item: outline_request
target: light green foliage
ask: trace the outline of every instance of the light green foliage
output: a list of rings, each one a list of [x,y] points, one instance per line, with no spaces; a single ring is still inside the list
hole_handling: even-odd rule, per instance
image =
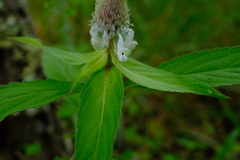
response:
[[[54,56],[50,54],[44,52],[42,56],[42,65],[44,73],[47,78],[52,79],[63,81],[69,81],[69,82],[73,81],[74,77],[76,77],[76,76],[81,68],[82,68],[82,65],[71,65],[67,63],[66,63]]]
[[[44,73],[47,78],[61,81],[65,81],[72,82],[77,75],[79,71],[82,67],[82,65],[72,65],[61,60],[51,54],[44,52],[42,55],[42,65]],[[76,115],[76,114],[78,110],[79,96],[78,94],[73,94],[75,95],[71,95],[64,98],[65,100],[61,106],[59,108],[57,112],[57,117],[62,118],[70,118]]]
[[[177,74],[186,76],[208,84],[213,87],[218,86],[230,85],[235,84],[240,84],[240,47],[234,47],[232,48],[227,48],[210,50],[206,50],[194,53],[180,57],[174,59],[160,65],[159,68]]]
[[[103,159],[105,160],[109,159],[111,154],[117,128],[119,121],[121,110],[121,103],[123,96],[123,86],[122,77],[119,71],[114,67],[110,69],[103,69],[93,74],[90,79],[86,83],[82,89],[82,93],[80,97],[81,101],[78,116],[78,121],[76,137],[76,143],[75,160],[83,159],[86,160],[99,160]]]
[[[97,51],[91,53],[85,54],[78,53],[65,51],[60,49],[51,47],[45,46],[42,45],[41,42],[36,39],[27,37],[13,37],[15,38],[10,38],[17,41],[22,42],[33,45],[37,47],[39,47],[45,51],[45,52],[50,54],[56,57],[66,63],[73,65],[80,65],[88,62],[94,57],[95,57],[101,53],[104,52],[103,50]]]
[[[61,98],[65,96],[69,93],[71,87],[71,83],[67,82],[63,82],[54,80],[39,80],[37,81],[26,82],[18,83],[12,83],[8,85],[6,85],[0,86],[0,121],[4,119],[7,115],[30,108],[33,108],[40,107],[53,101],[59,98]],[[79,92],[79,88],[77,89],[72,91],[72,94],[77,93]]]
[[[196,93],[194,94],[208,95],[217,97],[226,98],[226,97],[209,86],[205,84],[198,81],[181,76],[176,75],[170,72],[168,72],[145,65],[133,59],[129,58],[130,59],[126,62],[122,63],[115,59],[113,59],[114,64],[119,68],[123,74],[136,83],[149,88],[154,89],[165,91],[177,92]]]
[[[40,41],[36,39],[27,37],[12,37],[14,38],[9,38],[20,42],[21,42],[33,45],[37,47],[43,48],[43,47]]]
[[[71,52],[66,51],[55,48],[44,46],[43,49],[46,53],[53,54],[51,55],[55,56],[66,63],[73,65],[80,65],[88,62],[94,57],[98,55],[104,51],[98,51],[90,53],[84,54],[82,54]]]
[[[86,77],[92,74],[103,67],[104,66],[106,65],[108,58],[108,54],[105,52],[99,54],[90,61],[80,70],[78,74],[74,80],[72,85],[72,89],[71,90],[75,89]]]

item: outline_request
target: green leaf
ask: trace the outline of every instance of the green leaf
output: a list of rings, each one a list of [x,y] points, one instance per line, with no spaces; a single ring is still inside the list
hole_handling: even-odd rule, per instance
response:
[[[211,86],[220,86],[236,84],[240,84],[240,47],[234,47],[232,48],[227,48],[210,50],[206,50],[194,53],[180,57],[174,59],[160,65],[159,68],[177,74],[186,76],[208,84]]]
[[[81,53],[77,53],[66,51],[51,47],[44,46],[43,49],[45,52],[50,54],[58,58],[64,62],[73,65],[80,65],[88,62],[91,61],[92,58],[104,52],[104,50],[97,51],[89,53],[84,53],[86,54]]]
[[[60,106],[57,112],[57,117],[60,118],[69,118],[75,116],[76,116],[77,110],[78,112],[79,98],[79,94],[75,94],[64,98],[65,99],[64,103]]]
[[[80,71],[73,82],[72,87],[72,89],[76,88],[76,86],[77,86],[88,76],[92,74],[100,69],[104,66],[106,65],[108,58],[108,54],[105,52],[101,54],[99,54],[84,66]]]
[[[63,81],[67,81],[72,82],[78,73],[82,66],[76,65],[71,65],[63,62],[63,61],[52,55],[51,54],[43,53],[42,58],[42,65],[44,73],[47,78],[52,79]]]
[[[36,39],[27,37],[11,37],[13,38],[9,38],[20,42],[21,42],[36,46],[37,47],[43,48],[41,47],[43,47],[41,43],[41,42]]]
[[[153,89],[162,90],[162,91],[181,92],[192,93],[217,97],[224,98],[228,98],[209,86],[201,82],[192,79],[177,75],[173,74],[173,73],[162,70],[148,66],[130,58],[129,59],[128,61],[123,63],[118,61],[114,56],[113,61],[113,62],[122,73],[128,78],[134,82],[146,87]]]
[[[40,107],[57,99],[68,95],[69,91],[71,87],[71,83],[69,82],[64,82],[52,80],[37,80],[39,81],[34,81],[18,83],[11,83],[8,85],[4,85],[0,86],[0,121],[4,119],[7,116],[15,112],[21,111],[29,108],[33,108]],[[72,91],[73,94],[76,93],[80,92],[79,88],[77,89]]]
[[[92,75],[90,80],[84,86],[82,91],[81,98],[80,107],[78,115],[78,120],[76,138],[76,149],[74,159],[77,160],[83,159],[84,160],[106,160],[110,159],[111,154],[114,142],[116,132],[118,125],[121,112],[121,107],[123,95],[123,86],[122,77],[119,71],[115,67],[108,70],[103,69],[97,72]]]
[[[10,38],[17,41],[22,42],[33,45],[37,47],[39,47],[45,51],[45,52],[50,54],[58,58],[64,62],[73,65],[80,65],[88,62],[94,57],[97,55],[101,54],[101,53],[105,52],[105,50],[101,50],[89,53],[79,53],[71,52],[55,48],[46,46],[43,46],[40,41],[37,40],[37,39],[25,37],[13,37],[15,38]]]

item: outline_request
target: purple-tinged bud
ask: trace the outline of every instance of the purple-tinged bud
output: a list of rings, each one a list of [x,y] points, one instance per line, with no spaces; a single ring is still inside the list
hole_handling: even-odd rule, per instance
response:
[[[126,0],[96,0],[95,10],[93,14],[93,19],[91,20],[91,24],[92,26],[96,26],[97,25],[103,27],[109,34],[113,26],[117,31],[119,28],[128,27],[130,24],[129,14],[128,11],[129,11]]]

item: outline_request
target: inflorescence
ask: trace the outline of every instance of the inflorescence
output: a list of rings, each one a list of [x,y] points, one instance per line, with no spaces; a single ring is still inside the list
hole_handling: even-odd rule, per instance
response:
[[[109,48],[109,44],[110,40],[116,38],[117,49],[116,53],[118,57],[119,61],[123,62],[127,61],[127,56],[125,55],[129,55],[131,51],[135,48],[138,43],[137,42],[133,40],[134,36],[134,31],[128,26],[132,26],[130,24],[128,9],[126,0],[96,0],[96,4],[95,11],[93,14],[93,18],[91,21],[91,27],[90,32],[91,38],[91,42],[93,46],[96,50]]]

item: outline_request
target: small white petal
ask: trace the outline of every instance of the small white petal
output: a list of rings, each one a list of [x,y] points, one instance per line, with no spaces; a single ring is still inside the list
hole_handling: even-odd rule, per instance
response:
[[[126,41],[128,42],[133,41],[134,35],[134,31],[131,29],[130,28],[126,36]]]
[[[96,33],[96,27],[94,26],[95,27],[91,27],[90,32],[91,37],[96,37],[97,33],[96,35],[97,31]]]
[[[133,40],[132,43],[136,45],[138,45],[138,42]]]
[[[136,46],[138,43],[136,41],[132,41],[128,42],[126,41],[124,44],[124,46],[130,50],[133,50]]]
[[[118,34],[119,39],[118,40],[117,48],[119,52],[124,52],[129,50],[129,49],[124,47],[124,41],[121,35],[122,34]]]
[[[118,34],[119,39],[118,37],[117,49],[118,51],[117,52],[118,58],[120,62],[126,62],[127,60],[127,56],[124,54],[130,50],[127,48],[125,48],[124,44],[125,44],[122,36],[119,32]]]
[[[121,34],[118,34],[118,38],[119,36],[118,41],[117,48],[118,46],[118,51],[122,50],[124,47],[124,42],[122,37]]]
[[[128,60],[126,55],[122,52],[118,52],[117,54],[118,56],[118,60],[121,62],[126,62]]]
[[[109,40],[109,36],[106,30],[104,30],[103,36],[103,40]]]

